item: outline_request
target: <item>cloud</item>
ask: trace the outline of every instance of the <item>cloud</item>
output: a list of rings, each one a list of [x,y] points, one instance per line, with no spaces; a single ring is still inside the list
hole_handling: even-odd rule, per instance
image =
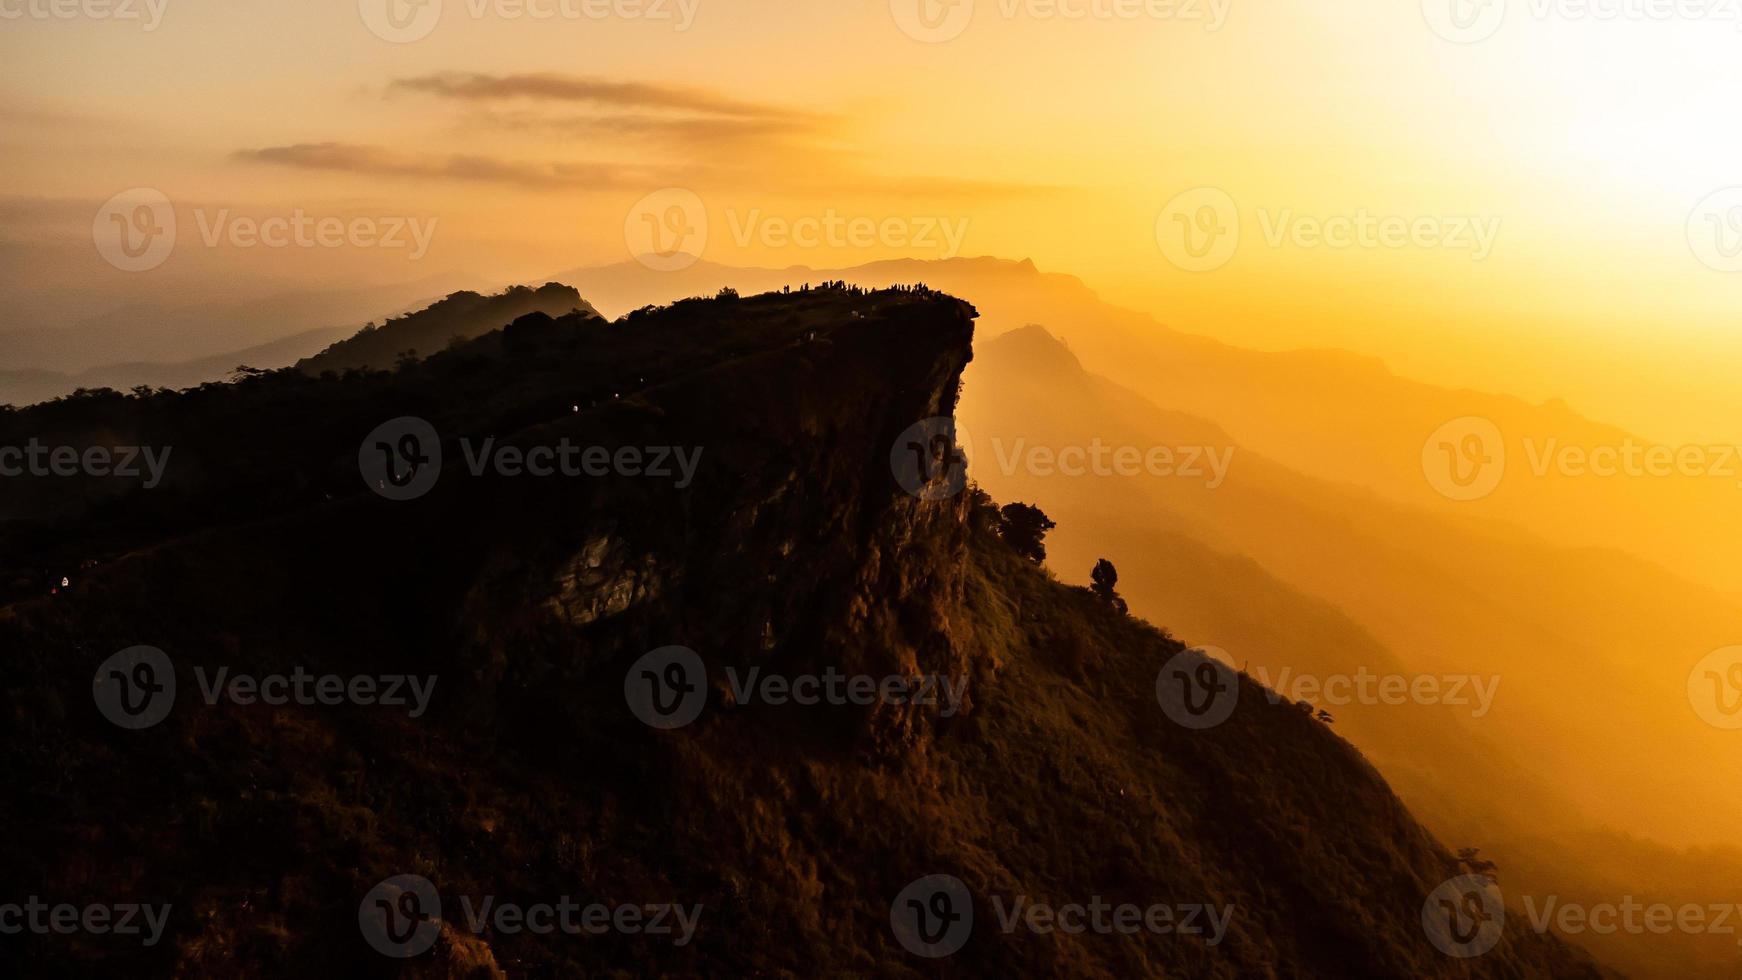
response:
[[[784,120],[798,125],[821,119],[816,114],[770,104],[739,100],[702,89],[547,73],[504,75],[447,72],[395,80],[389,84],[388,92],[407,91],[472,102],[494,102],[519,99],[563,103],[583,103],[601,107],[672,111],[741,119]]]
[[[479,144],[481,131],[531,135],[537,144],[564,148],[576,144],[653,143],[658,150],[637,149],[629,158],[661,162],[640,164],[531,162],[478,155],[417,153],[336,142],[301,144],[237,152],[238,159],[300,168],[397,177],[485,181],[531,189],[566,188],[613,189],[683,186],[832,199],[847,196],[949,201],[1020,197],[1054,189],[963,177],[887,175],[868,165],[866,154],[841,137],[839,116],[735,99],[708,90],[546,73],[506,75],[447,72],[392,80],[388,90],[426,93],[467,106],[457,120],[456,146]]]
[[[808,123],[796,120],[723,117],[678,117],[649,114],[616,114],[597,116],[553,116],[540,113],[486,111],[467,115],[465,122],[467,128],[487,128],[564,137],[641,140],[688,146],[716,146],[722,143],[742,144],[756,142],[784,145],[789,137],[809,135],[812,131]]]
[[[536,189],[575,188],[610,189],[644,186],[661,178],[645,169],[598,163],[525,162],[475,155],[410,154],[373,146],[327,142],[237,151],[233,156],[239,160],[298,168],[386,176],[489,182]]]
[[[768,166],[778,157],[805,153],[831,138],[841,120],[832,115],[731,97],[708,89],[547,73],[504,75],[443,72],[389,81],[387,92],[427,94],[467,108],[457,123],[462,134],[484,130],[516,133],[567,142],[579,137],[598,142],[649,144],[671,148],[690,158],[717,159],[723,148],[742,163]]]
[[[487,182],[535,190],[568,189],[614,190],[699,185],[769,191],[769,173],[763,169],[703,164],[664,169],[600,163],[528,162],[473,155],[411,154],[373,146],[328,142],[236,151],[233,157],[242,161],[298,168],[391,177]],[[856,171],[835,155],[822,155],[778,181],[781,193],[833,197],[851,195],[916,199],[964,200],[1019,197],[1054,191],[1058,188],[964,178],[869,175]]]

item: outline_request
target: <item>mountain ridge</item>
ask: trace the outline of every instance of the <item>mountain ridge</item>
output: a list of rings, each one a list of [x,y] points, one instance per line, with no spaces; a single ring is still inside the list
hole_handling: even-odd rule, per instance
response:
[[[1157,670],[1190,651],[1167,635],[1056,582],[1001,540],[995,506],[975,490],[929,499],[900,485],[889,458],[916,421],[951,414],[972,348],[973,308],[937,294],[820,289],[789,295],[688,301],[620,321],[535,315],[390,373],[321,380],[287,370],[184,394],[41,407],[5,424],[100,410],[105,428],[225,460],[175,478],[180,524],[121,499],[88,535],[129,537],[128,555],[81,573],[70,591],[0,608],[0,644],[28,712],[4,716],[0,751],[26,793],[0,800],[0,816],[37,845],[0,847],[7,876],[75,897],[87,886],[75,868],[133,863],[111,890],[188,908],[159,950],[122,952],[93,943],[8,945],[68,971],[101,967],[148,975],[386,971],[357,931],[356,904],[384,877],[416,872],[452,895],[554,896],[575,888],[606,902],[677,898],[703,906],[702,928],[682,947],[617,935],[577,944],[468,928],[447,908],[432,952],[406,964],[409,975],[447,976],[616,969],[685,974],[835,970],[935,976],[940,964],[910,956],[890,928],[891,906],[909,883],[940,872],[964,882],[984,917],[948,968],[979,976],[1029,968],[1078,975],[1465,977],[1469,970],[1433,947],[1420,922],[1430,891],[1460,870],[1354,749],[1291,704],[1272,705],[1249,683],[1228,722],[1205,732],[1170,722],[1156,699]],[[87,705],[92,663],[139,641],[157,644],[178,670],[428,673],[443,681],[427,715],[188,701],[150,732],[119,732]],[[356,478],[357,441],[368,420],[421,411],[446,441],[494,434],[512,444],[697,445],[707,452],[693,489],[623,476],[574,482],[446,472],[416,501],[382,501]],[[1163,934],[1077,936],[998,928],[992,897],[1199,903],[1232,908],[1227,943]],[[948,676],[963,685],[959,713],[915,703],[779,707],[734,697],[732,675],[754,667],[788,677],[833,669],[855,676]],[[637,721],[622,686],[638,658],[676,643],[695,651],[710,679],[700,721],[666,732]],[[1599,977],[1587,958],[1513,919],[1483,967],[1496,976]],[[305,435],[260,458],[232,448],[222,427],[238,416],[255,426],[301,417]],[[286,610],[282,595],[319,580],[326,604]],[[135,818],[108,834],[93,830],[117,806]]]

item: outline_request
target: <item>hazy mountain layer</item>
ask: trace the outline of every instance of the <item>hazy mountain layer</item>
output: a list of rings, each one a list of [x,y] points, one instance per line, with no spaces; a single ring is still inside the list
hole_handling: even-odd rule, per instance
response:
[[[1616,903],[1629,894],[1675,904],[1729,901],[1708,875],[1647,874],[1636,860],[1646,848],[1597,833],[1605,823],[1659,842],[1648,868],[1690,865],[1664,844],[1723,840],[1737,801],[1732,784],[1705,775],[1737,764],[1736,748],[1689,709],[1686,686],[1689,661],[1627,656],[1626,642],[1703,650],[1715,648],[1736,611],[1721,599],[1614,552],[1578,551],[1400,506],[1359,488],[1312,479],[1266,459],[1201,419],[1163,409],[1085,370],[1072,353],[1037,326],[985,343],[968,374],[961,414],[972,445],[971,474],[999,498],[1036,501],[1059,523],[1048,559],[1068,580],[1085,581],[1095,559],[1112,558],[1134,611],[1170,625],[1191,642],[1214,646],[1270,686],[1320,703],[1442,835],[1529,868],[1531,874],[1503,879],[1524,894]],[[1682,975],[1727,976],[1742,963],[1727,935],[1585,935],[1581,936],[1619,965],[1674,961]],[[1165,449],[1175,462],[1172,472],[1116,471],[1115,451]],[[1061,472],[1057,460],[1099,444],[1106,458],[1099,471]],[[1424,694],[1380,695],[1382,679],[1431,685]],[[1606,843],[1576,850],[1545,843],[1563,834]],[[1742,854],[1718,850],[1702,859],[1742,870]]]

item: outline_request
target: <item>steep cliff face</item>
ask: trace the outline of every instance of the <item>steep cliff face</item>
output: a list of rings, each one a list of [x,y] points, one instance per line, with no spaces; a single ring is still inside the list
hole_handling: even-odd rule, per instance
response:
[[[961,497],[926,502],[904,491],[891,476],[889,451],[905,428],[953,410],[957,381],[971,351],[971,310],[954,300],[858,305],[842,297],[761,301],[776,318],[795,318],[789,335],[671,383],[650,386],[593,412],[569,413],[516,434],[504,444],[525,448],[552,444],[672,447],[672,469],[694,463],[694,481],[680,488],[682,480],[480,481],[458,488],[457,512],[477,515],[489,547],[463,600],[464,652],[496,706],[503,697],[549,698],[553,692],[600,691],[600,710],[622,701],[621,684],[594,684],[595,670],[674,643],[704,651],[712,664],[807,674],[831,665],[845,672],[879,676],[903,672],[966,674],[969,665],[948,631],[949,610],[960,604],[966,535]],[[865,721],[866,748],[911,742],[917,712],[879,704]],[[534,647],[552,650],[552,656],[523,656]]]
[[[0,800],[0,878],[59,901],[169,903],[164,939],[150,948],[97,936],[25,936],[0,948],[8,972],[48,975],[106,969],[173,976],[723,974],[1447,977],[1596,976],[1576,954],[1509,921],[1497,949],[1469,962],[1446,958],[1422,933],[1422,903],[1457,868],[1353,749],[1289,704],[1272,705],[1246,680],[1230,719],[1206,731],[1173,723],[1157,703],[1157,674],[1183,647],[1045,575],[997,538],[993,505],[975,492],[913,494],[891,467],[916,422],[951,414],[972,341],[973,309],[933,293],[828,291],[684,303],[617,321],[536,315],[393,375],[319,382],[293,372],[178,396],[35,410],[6,420],[6,430],[77,426],[67,412],[102,414],[106,432],[176,448],[184,460],[161,501],[130,492],[57,522],[52,549],[36,521],[0,533],[7,545],[103,557],[67,590],[0,610],[0,651],[11,677],[0,754],[14,790]],[[699,912],[689,935],[628,930],[541,935],[501,920],[469,922],[486,896],[496,904],[677,905]],[[112,653],[140,644],[161,648],[178,679],[175,703],[160,723],[135,731],[111,724],[93,704],[92,675]],[[422,705],[247,703],[218,672],[425,680]],[[359,480],[381,423],[410,415],[424,420],[442,445],[439,477],[392,501]],[[424,878],[441,894],[428,945],[402,961],[372,950],[365,920],[378,884],[405,874]],[[1192,928],[1062,932],[1012,908],[1105,903],[1192,917]],[[916,938],[900,917],[933,876],[948,876],[973,923]],[[544,448],[607,451],[605,475],[514,476]],[[239,416],[272,435],[270,447],[235,443]]]

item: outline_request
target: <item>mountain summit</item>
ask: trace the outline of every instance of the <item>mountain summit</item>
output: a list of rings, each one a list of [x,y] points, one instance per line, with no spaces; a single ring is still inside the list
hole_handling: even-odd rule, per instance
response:
[[[430,354],[495,330],[531,312],[555,316],[576,312],[598,317],[597,311],[572,287],[552,282],[538,288],[514,286],[499,294],[485,295],[470,291],[455,293],[423,310],[389,319],[378,327],[372,323],[351,337],[297,363],[297,369],[316,375],[328,371],[391,369],[403,357]]]

